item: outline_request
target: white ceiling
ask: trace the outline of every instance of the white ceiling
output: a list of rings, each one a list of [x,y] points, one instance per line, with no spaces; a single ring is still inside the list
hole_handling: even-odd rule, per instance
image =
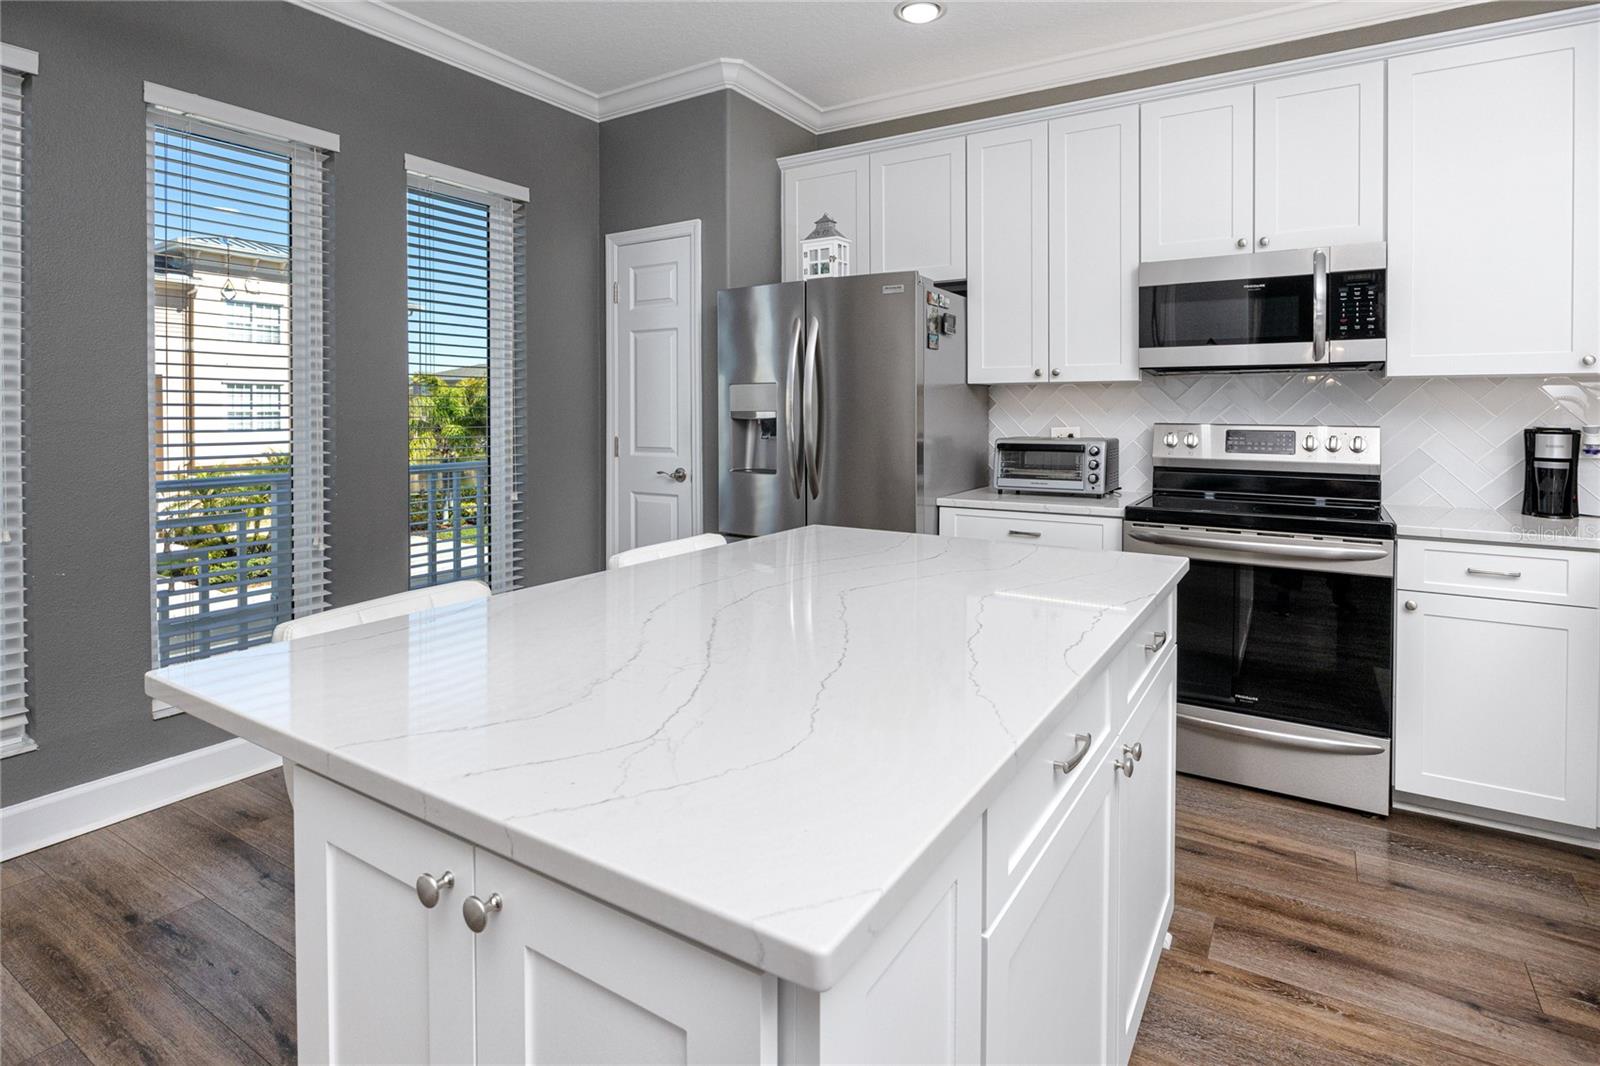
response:
[[[1038,2],[949,0],[944,18],[926,26],[911,26],[893,18],[893,3],[876,0],[760,0],[647,0],[496,0],[300,0],[308,7],[593,118],[609,118],[727,86],[743,92],[815,131],[834,129],[1405,17],[1463,3],[1455,0],[1149,0]]]

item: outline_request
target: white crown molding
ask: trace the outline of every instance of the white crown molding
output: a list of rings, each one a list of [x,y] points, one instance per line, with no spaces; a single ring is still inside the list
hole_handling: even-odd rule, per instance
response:
[[[597,94],[379,0],[289,0],[299,6],[594,121],[608,120],[723,89],[734,90],[814,133],[824,133],[1287,42],[1479,3],[1484,0],[1391,0],[1382,6],[1356,10],[1339,0],[1311,0],[1194,29],[1173,32],[1006,69],[823,108],[744,60],[721,58],[671,72],[604,93]]]

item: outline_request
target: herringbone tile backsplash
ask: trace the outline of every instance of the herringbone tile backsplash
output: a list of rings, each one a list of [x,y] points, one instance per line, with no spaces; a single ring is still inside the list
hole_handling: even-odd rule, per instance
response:
[[[1544,395],[1540,379],[1446,378],[1385,378],[1375,373],[1273,374],[1146,376],[1138,383],[991,386],[990,437],[1048,435],[1053,425],[1078,425],[1083,435],[1120,438],[1122,498],[1130,503],[1149,491],[1151,427],[1155,422],[1202,422],[1375,425],[1382,429],[1384,496],[1389,503],[1499,508],[1520,503],[1523,480],[1523,428],[1535,425],[1576,426],[1578,422]],[[1600,512],[1600,461],[1589,459],[1581,463],[1580,502],[1585,513]]]

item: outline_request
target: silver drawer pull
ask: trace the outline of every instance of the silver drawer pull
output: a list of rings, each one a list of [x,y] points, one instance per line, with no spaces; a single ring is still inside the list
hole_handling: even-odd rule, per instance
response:
[[[431,909],[437,905],[443,892],[455,885],[455,878],[452,871],[447,870],[437,877],[425,873],[416,878],[415,889],[420,903],[425,907]]]
[[[1036,539],[1041,537],[1042,533],[1038,531],[1032,531],[1012,529],[1007,531],[1009,536]]]
[[[1081,763],[1088,753],[1092,745],[1093,733],[1081,733],[1075,735],[1075,749],[1069,758],[1065,760],[1055,760],[1053,764],[1054,770],[1063,774],[1071,773]]]
[[[1159,651],[1166,643],[1168,639],[1168,633],[1165,631],[1158,631],[1153,634],[1152,643],[1143,645],[1144,649],[1149,653],[1154,653]]]
[[[1493,577],[1511,579],[1519,579],[1522,575],[1520,571],[1501,571],[1468,567],[1465,572],[1471,576]]]

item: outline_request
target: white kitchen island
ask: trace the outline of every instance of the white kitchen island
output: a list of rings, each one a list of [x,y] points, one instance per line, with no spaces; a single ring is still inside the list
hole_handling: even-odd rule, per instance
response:
[[[1126,1061],[1172,909],[1174,688],[1173,597],[1184,559],[813,526],[693,554],[151,672],[148,694],[281,754],[300,768],[295,778],[299,1054],[305,1062],[706,1061]]]

